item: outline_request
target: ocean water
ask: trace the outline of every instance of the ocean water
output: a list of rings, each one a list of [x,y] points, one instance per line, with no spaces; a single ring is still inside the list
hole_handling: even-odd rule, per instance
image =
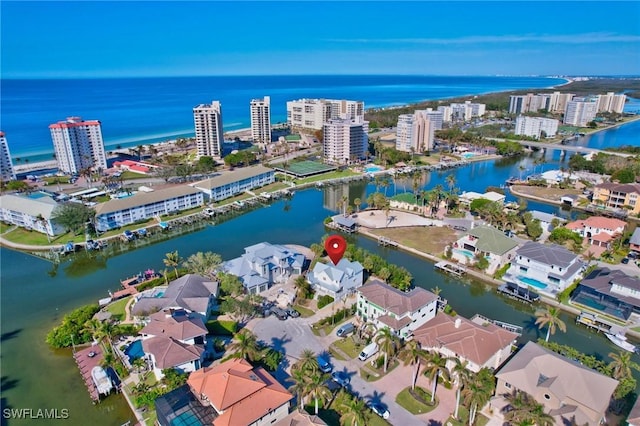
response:
[[[272,124],[286,121],[286,101],[302,98],[332,98],[362,100],[367,108],[400,105],[420,101],[524,88],[545,88],[565,83],[563,79],[538,77],[392,76],[269,76],[148,78],[15,80],[3,78],[0,114],[0,129],[5,132],[13,158],[29,159],[30,162],[52,160],[53,149],[48,126],[69,116],[100,120],[106,149],[111,150],[156,142],[193,134],[193,121],[192,108],[198,104],[219,100],[222,104],[223,125],[226,131],[250,126],[249,105],[251,99],[271,96]]]

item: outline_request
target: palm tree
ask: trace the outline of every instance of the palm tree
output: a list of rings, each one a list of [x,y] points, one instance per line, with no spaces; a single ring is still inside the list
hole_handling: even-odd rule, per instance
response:
[[[364,401],[358,398],[354,397],[347,397],[349,398],[340,405],[343,411],[343,415],[341,416],[341,420],[345,425],[358,426],[362,426],[366,424],[366,419],[364,414],[366,411],[366,406]]]
[[[298,360],[293,366],[294,369],[299,369],[303,371],[308,374],[315,374],[319,368],[315,352],[310,349],[305,349]]]
[[[104,337],[103,330],[103,323],[99,320],[95,318],[89,320],[84,323],[83,331],[89,332],[94,340],[100,341]]]
[[[536,318],[535,323],[541,329],[547,326],[547,332],[545,340],[547,343],[551,334],[555,334],[556,328],[557,328],[563,332],[566,332],[566,324],[559,318],[560,312],[559,308],[553,307],[549,307],[545,310],[540,310],[536,311],[535,316]]]
[[[506,400],[510,403],[503,409],[505,413],[504,417],[507,421],[520,424],[543,426],[550,426],[554,425],[554,418],[544,411],[544,406],[536,402],[536,400],[528,394],[521,391],[515,390],[510,394],[506,395]]]
[[[495,385],[493,379],[492,373],[484,367],[480,372],[474,375],[470,375],[470,379],[462,390],[462,394],[463,403],[469,410],[469,425],[473,425],[478,407],[482,408],[489,400],[494,390]]]
[[[425,359],[426,353],[421,348],[419,343],[415,339],[407,342],[399,353],[399,357],[404,361],[404,365],[414,365],[414,373],[412,379],[412,389],[416,390],[415,387],[420,370],[421,366],[421,361]]]
[[[360,210],[360,206],[362,205],[362,201],[361,198],[355,198],[354,200],[354,204],[356,208],[357,212],[361,211]]]
[[[395,354],[397,347],[396,343],[398,338],[394,334],[389,327],[385,327],[379,330],[375,338],[375,342],[383,353],[384,355],[384,372],[387,373],[388,362],[389,358]]]
[[[612,361],[609,365],[613,372],[613,378],[619,380],[623,378],[630,377],[632,376],[631,367],[635,364],[631,360],[631,352],[626,352],[621,351],[618,353],[610,353],[608,354]]]
[[[306,387],[307,373],[300,369],[292,369],[291,375],[287,380],[294,383],[288,390],[292,393],[296,394],[300,405],[300,410],[302,410],[304,405],[303,401],[306,394]]]
[[[454,174],[450,174],[445,178],[448,188],[449,186],[449,192],[455,192],[452,190],[454,190],[456,182],[456,179]]]
[[[468,361],[461,362],[459,358],[455,357],[453,359],[454,365],[451,370],[452,374],[455,378],[457,386],[456,397],[456,405],[454,414],[454,418],[458,420],[458,415],[461,396],[462,388],[467,385],[471,378],[471,372],[467,369]]]
[[[212,252],[198,252],[188,257],[183,264],[187,271],[194,274],[205,276],[213,275],[214,271],[221,265],[222,259],[220,255]]]
[[[331,392],[326,383],[328,378],[328,374],[324,374],[318,371],[310,375],[307,375],[306,386],[305,385],[306,394],[312,396],[315,402],[315,413],[317,416],[319,409],[319,403],[321,400],[324,406],[331,396]]]
[[[173,267],[176,276],[176,280],[178,277],[177,266],[182,262],[182,258],[179,255],[178,251],[176,250],[177,251],[166,253],[165,255],[165,259],[163,259],[163,262],[165,266],[169,267]]]
[[[256,335],[247,329],[243,329],[234,336],[234,342],[229,346],[230,352],[235,352],[233,356],[237,358],[242,358],[254,361],[259,357],[260,349]]]
[[[427,361],[425,370],[425,374],[429,377],[433,385],[432,389],[431,402],[433,403],[435,400],[435,396],[438,377],[443,376],[446,380],[450,379],[449,371],[446,366],[448,359],[447,357],[443,357],[439,352],[433,351],[428,353],[427,357]]]

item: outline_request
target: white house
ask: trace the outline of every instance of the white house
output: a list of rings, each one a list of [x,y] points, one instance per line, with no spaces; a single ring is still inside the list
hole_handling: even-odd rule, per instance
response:
[[[475,192],[470,191],[468,192],[463,192],[459,197],[459,202],[464,205],[470,205],[473,200],[480,199],[484,199],[501,204],[503,204],[506,197],[502,194],[492,191],[487,192],[482,194]]]
[[[590,245],[593,245],[608,248],[611,241],[617,236],[623,234],[626,222],[618,219],[599,216],[592,216],[586,219],[573,221],[567,224],[566,228],[571,230],[586,239]]]
[[[488,268],[486,269],[487,273],[492,273],[502,265],[510,261],[515,252],[514,249],[519,245],[515,240],[506,236],[500,231],[494,228],[487,226],[479,226],[472,229],[464,236],[454,243],[452,250],[452,259],[464,264],[472,264],[476,262],[476,255],[484,256],[488,260],[489,264]]]
[[[533,287],[535,291],[539,291],[554,296],[563,290],[577,279],[581,278],[584,265],[577,255],[561,246],[553,244],[545,244],[529,241],[519,248],[511,261],[511,265],[505,276],[505,280],[514,282],[520,285]]]
[[[565,219],[551,214],[535,210],[530,210],[531,215],[533,219],[536,219],[540,221],[540,224],[543,230],[550,232],[553,229],[552,222],[557,219],[558,223],[562,223],[565,222]]]
[[[179,212],[200,206],[204,204],[204,194],[197,189],[186,186],[178,186],[150,192],[140,192],[125,198],[111,200],[95,206],[96,214],[95,221],[97,230],[102,232],[162,215]]]
[[[385,283],[378,280],[373,280],[358,289],[357,294],[357,315],[365,322],[371,322],[379,329],[386,327],[390,328],[396,335],[402,338],[406,338],[412,335],[413,331],[435,317],[437,311],[438,295],[417,286],[407,293],[394,288]]]
[[[0,197],[0,220],[7,223],[30,229],[53,236],[64,233],[64,228],[52,220],[52,215],[58,204],[52,197],[42,193],[35,193],[30,196],[26,196],[10,194],[4,195]],[[41,196],[36,198],[36,194]]]
[[[306,258],[300,253],[281,245],[274,245],[266,242],[262,242],[245,248],[245,253],[239,257],[224,262],[221,269],[225,272],[238,276],[249,293],[259,293],[268,289],[272,284],[285,282],[290,277],[295,274],[301,274],[305,264]]]
[[[152,367],[156,378],[160,381],[164,376],[161,370],[173,368],[181,372],[192,372],[200,368],[205,357],[205,341],[207,329],[200,317],[189,313],[183,310],[175,310],[170,309],[158,312],[150,316],[150,322],[138,332],[142,337],[142,345],[146,358]]]
[[[435,351],[446,357],[457,357],[461,362],[468,361],[467,368],[473,372],[477,372],[484,367],[492,369],[498,368],[511,354],[511,349],[519,335],[491,323],[477,316],[470,320],[460,316],[453,317],[447,314],[441,313],[414,331],[414,339],[419,342],[422,349],[428,351]]]
[[[308,274],[307,279],[314,290],[319,294],[326,294],[336,299],[346,295],[363,285],[363,266],[357,261],[352,262],[344,258],[335,265],[328,263],[317,262],[312,270]]]

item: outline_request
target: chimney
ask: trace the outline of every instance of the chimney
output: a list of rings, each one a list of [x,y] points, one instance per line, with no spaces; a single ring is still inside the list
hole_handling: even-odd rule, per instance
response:
[[[456,318],[454,325],[456,329],[460,328],[461,323],[461,319],[460,318]]]

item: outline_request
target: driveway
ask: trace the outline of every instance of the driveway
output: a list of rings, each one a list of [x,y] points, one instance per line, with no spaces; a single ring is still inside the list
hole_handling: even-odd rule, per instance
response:
[[[455,402],[455,392],[440,386],[436,392],[441,401],[437,409],[427,415],[415,416],[404,409],[395,402],[396,395],[403,389],[411,385],[412,368],[401,365],[384,377],[374,382],[367,382],[359,376],[359,371],[364,363],[356,359],[345,361],[341,361],[327,356],[330,344],[339,338],[333,333],[323,337],[315,336],[312,332],[310,326],[317,318],[300,318],[281,321],[272,316],[262,319],[254,319],[246,326],[255,333],[258,338],[277,350],[283,351],[287,359],[276,374],[277,379],[288,387],[292,384],[286,381],[291,365],[295,363],[305,349],[310,349],[319,354],[324,354],[334,367],[334,371],[345,371],[351,379],[349,387],[350,391],[367,400],[372,399],[385,405],[389,409],[390,415],[389,422],[394,425],[423,425],[433,420],[443,423],[449,416],[453,409]],[[423,375],[419,380],[419,385],[430,389],[428,381]]]

